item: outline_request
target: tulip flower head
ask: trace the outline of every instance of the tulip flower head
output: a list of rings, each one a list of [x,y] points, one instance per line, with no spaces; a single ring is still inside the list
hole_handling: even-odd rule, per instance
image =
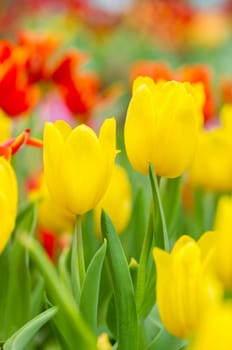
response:
[[[199,323],[205,312],[217,299],[219,295],[219,289],[217,284],[211,276],[207,274],[207,262],[210,252],[206,253],[202,249],[203,244],[196,242],[190,237],[184,235],[176,242],[170,254],[158,248],[154,248],[153,252],[157,271],[157,302],[161,320],[169,332],[174,335],[181,338],[185,338],[196,330]]]
[[[158,176],[173,178],[180,176],[188,167],[193,157],[196,146],[199,128],[199,108],[190,89],[186,88],[186,84],[174,81],[154,83],[152,79],[148,77],[139,77],[134,81],[132,98],[128,108],[124,131],[126,151],[129,159],[134,168],[141,173],[147,174],[149,162],[152,163]]]
[[[17,210],[18,191],[16,178],[13,169],[9,163],[5,158],[1,156],[0,159],[0,253],[2,252],[6,245],[14,228]]]
[[[73,129],[64,121],[58,121],[54,123],[46,123],[44,134],[44,169],[45,179],[52,199],[67,210],[76,215],[81,215],[94,208],[103,196],[109,183],[113,169],[116,153],[115,142],[116,134],[115,136],[116,123],[114,118],[105,120],[100,130],[99,139],[93,130],[85,125],[80,125]]]

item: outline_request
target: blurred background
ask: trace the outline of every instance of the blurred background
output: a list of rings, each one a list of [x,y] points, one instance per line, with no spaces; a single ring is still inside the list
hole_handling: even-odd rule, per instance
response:
[[[123,126],[130,97],[133,79],[140,75],[147,75],[155,79],[187,81],[202,84],[205,96],[203,107],[204,125],[207,129],[219,124],[219,116],[222,104],[232,104],[232,0],[32,0],[0,0],[0,117],[5,116],[12,121],[13,130],[6,132],[5,141],[12,135],[16,136],[29,127],[34,137],[42,138],[43,127],[46,120],[64,119],[73,125],[85,123],[97,130],[104,119],[113,116],[117,118],[118,132],[118,148],[123,150]],[[13,158],[14,165],[19,174],[17,179],[22,183],[29,176],[42,167],[41,151],[23,149],[19,156]],[[118,158],[119,163],[128,163],[124,151]],[[1,129],[5,125],[1,120]]]
[[[72,48],[87,53],[87,58],[81,67],[96,74],[101,94],[105,99],[101,106],[105,108],[107,113],[119,115],[123,118],[128,101],[131,82],[134,77],[144,72],[149,75],[156,74],[163,76],[177,70],[182,66],[188,64],[206,64],[209,68],[213,86],[215,102],[217,106],[221,104],[221,99],[229,99],[232,77],[232,0],[226,0],[110,0],[1,0],[0,9],[0,39],[17,42],[22,33],[34,33],[45,36],[56,42],[56,51],[53,50],[51,61],[58,57]],[[151,62],[162,63],[158,70],[148,64]],[[99,112],[95,108],[94,115]]]

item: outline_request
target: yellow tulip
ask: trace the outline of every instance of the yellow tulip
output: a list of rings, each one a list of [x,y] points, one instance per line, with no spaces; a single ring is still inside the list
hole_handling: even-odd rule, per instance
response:
[[[102,208],[108,214],[111,219],[113,223],[117,233],[121,233],[127,225],[131,214],[131,207],[132,199],[131,188],[129,180],[127,175],[124,169],[118,165],[115,165],[110,182],[107,190],[105,194],[94,210],[96,232],[100,238],[101,236],[101,230],[100,219]]]
[[[213,191],[225,191],[232,190],[232,145],[231,136],[225,129],[220,127],[209,131],[202,131],[200,135],[197,150],[193,161],[189,170],[189,178],[192,185],[196,187],[200,187],[206,190]]]
[[[29,188],[28,196],[30,200],[37,203],[38,217],[38,225],[39,229],[53,232],[59,234],[71,231],[72,233],[75,220],[75,215],[74,215],[68,211],[63,207],[59,206],[51,197],[47,188],[44,178],[43,173],[37,175],[33,182],[37,184],[33,188]]]
[[[221,349],[226,350],[232,350],[232,334],[231,330],[232,322],[232,305],[231,301],[227,301],[218,305],[214,308],[207,314],[200,327],[193,342],[192,346],[190,346],[190,350],[217,350]]]
[[[2,157],[0,157],[0,253],[2,252],[6,245],[14,228],[17,211],[18,192],[16,179],[15,174],[10,164]]]
[[[184,338],[196,331],[198,325],[200,320],[208,309],[219,297],[221,291],[218,285],[208,270],[208,262],[210,251],[200,250],[205,246],[205,242],[202,242],[203,238],[199,244],[190,237],[184,235],[176,242],[170,254],[158,248],[154,248],[153,253],[156,265],[157,273],[157,303],[161,319],[164,325],[169,332],[177,337]]]
[[[100,130],[99,139],[93,130],[85,125],[80,125],[73,129],[64,121],[60,121],[53,123],[46,123],[44,134],[44,172],[47,186],[53,200],[70,212],[77,215],[81,215],[95,207],[105,193],[110,180],[116,155],[115,142],[116,134],[115,136],[116,123],[114,118],[105,120]]]
[[[195,150],[198,136],[199,126],[199,101],[195,101],[193,93],[186,83],[182,83],[174,81],[154,83],[153,79],[146,77],[139,77],[134,81],[132,98],[128,108],[124,131],[126,151],[129,159],[134,168],[141,173],[147,174],[149,161],[153,164],[157,175],[172,178],[179,176],[187,169],[193,157]]]
[[[224,196],[220,198],[217,208],[214,225],[215,233],[214,231],[215,247],[215,266],[218,276],[226,289],[232,289],[232,227],[232,198],[228,196]]]
[[[224,104],[221,109],[220,114],[220,120],[223,128],[230,133],[231,133],[232,127],[232,104]]]

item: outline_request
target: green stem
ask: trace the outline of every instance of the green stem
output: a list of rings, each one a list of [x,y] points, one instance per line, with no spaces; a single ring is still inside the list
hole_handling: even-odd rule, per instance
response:
[[[155,171],[155,170],[152,164],[150,164],[149,167],[149,173],[152,191],[154,202],[155,213],[157,221],[158,222],[160,222],[160,228],[158,225],[157,234],[155,237],[156,242],[156,246],[160,247],[162,249],[166,249],[164,250],[169,251],[169,240],[166,222],[164,211],[161,199],[160,191],[157,177]]]
[[[83,247],[82,230],[81,217],[77,216],[76,224],[75,224],[72,244],[71,259],[71,274],[73,293],[76,300],[78,303],[80,296],[82,287],[85,276],[85,268],[84,251]]]
[[[148,224],[147,231],[144,238],[141,254],[139,262],[138,274],[137,274],[136,295],[136,303],[137,311],[138,315],[140,315],[143,302],[144,302],[145,286],[147,274],[147,265],[152,245],[153,233],[153,205],[150,211],[149,222]]]
[[[81,216],[77,216],[77,219],[75,227],[75,231],[77,239],[77,253],[78,259],[79,273],[80,287],[81,289],[85,278],[86,269],[85,271],[85,265],[84,250],[82,232],[82,227]]]

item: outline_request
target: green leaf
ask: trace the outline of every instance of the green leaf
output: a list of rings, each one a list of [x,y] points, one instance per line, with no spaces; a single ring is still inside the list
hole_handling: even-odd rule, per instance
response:
[[[10,275],[10,250],[9,243],[6,248],[4,250],[0,255],[0,307],[0,341],[4,341],[5,338],[6,340],[5,333],[5,323],[7,319],[6,306],[8,296],[8,292]]]
[[[43,305],[44,293],[44,281],[40,274],[39,276],[35,276],[37,277],[35,283],[35,285],[32,291],[30,301],[30,318],[33,318],[40,313]]]
[[[138,262],[140,257],[144,236],[145,234],[146,219],[145,208],[145,198],[143,189],[140,187],[137,192],[135,198],[129,227],[131,235],[131,256],[135,258]]]
[[[10,264],[9,279],[8,292],[6,304],[6,314],[7,316],[5,324],[5,338],[10,337],[13,333],[30,319],[30,302],[31,282],[31,278],[29,270],[28,254],[24,247],[19,243],[17,239],[14,239],[11,246],[10,255]],[[34,232],[36,224],[37,214],[35,206],[31,204],[26,206],[19,214],[16,221],[16,226],[14,234],[16,237],[21,235],[23,233],[31,236]]]
[[[149,174],[152,191],[154,203],[155,219],[156,228],[155,231],[155,245],[160,248],[168,251],[169,249],[169,241],[166,222],[163,208],[161,200],[160,192],[157,179],[153,165],[150,162],[149,167]]]
[[[79,307],[84,319],[92,330],[96,332],[97,328],[97,312],[98,308],[99,292],[101,276],[102,268],[106,252],[106,239],[103,243],[92,259],[88,267],[86,274],[81,292],[80,303]]]
[[[77,304],[79,302],[81,286],[80,284],[79,267],[78,258],[77,239],[76,228],[77,230],[77,224],[76,222],[72,239],[71,252],[71,284],[74,298],[76,301]]]
[[[158,338],[161,334],[161,329],[158,323],[150,317],[149,316],[146,320],[145,324],[146,336],[146,340],[147,346],[146,344],[145,350],[157,350],[156,345]]]
[[[116,314],[115,299],[113,293],[112,296],[110,300],[109,300],[107,312],[106,319],[107,325],[113,337],[116,338],[117,336],[117,325]]]
[[[142,305],[144,301],[145,290],[145,286],[147,275],[147,266],[150,254],[151,254],[152,243],[153,237],[153,212],[151,209],[150,214],[149,222],[146,234],[144,238],[144,240],[140,258],[139,263],[137,279],[136,290],[136,302],[137,312],[139,316],[141,315],[141,311]]]
[[[85,264],[84,249],[83,245],[82,228],[82,217],[78,216],[77,215],[75,224],[71,251],[71,279],[74,298],[78,304],[80,296],[82,287],[86,272],[85,269]]]
[[[54,318],[54,322],[68,345],[69,345],[70,349],[75,349],[78,343],[78,350],[85,350],[87,349],[96,350],[96,339],[94,335],[86,324],[81,315],[72,294],[62,282],[59,277],[54,267],[50,261],[39,243],[31,237],[25,235],[20,237],[21,242],[28,250],[32,259],[40,271],[44,279],[50,300],[54,305],[58,306],[59,310],[57,314]]]
[[[169,333],[163,328],[160,331],[160,332],[149,345],[147,349],[146,347],[146,350],[154,350],[161,349],[176,350],[181,348],[187,342],[184,340],[180,339],[173,336]]]
[[[156,300],[156,271],[154,262],[152,259],[150,268],[146,282],[145,288],[144,298],[140,313],[141,318],[145,318],[149,313],[151,309],[154,305]]]
[[[127,262],[124,252],[119,239],[108,216],[103,211],[101,219],[103,236],[107,239],[107,261],[109,265],[109,269],[111,274],[112,284],[115,298],[115,302],[117,314],[117,340],[119,349],[128,350],[134,350],[138,349],[138,324],[135,301],[133,286]]]
[[[148,343],[145,349],[146,350],[154,350],[161,349],[176,350],[180,348],[182,346],[186,344],[186,340],[181,339],[174,336],[169,333],[164,327],[160,319],[158,310],[157,305],[155,305],[146,320],[147,324],[146,322],[147,331],[150,332],[150,336],[148,336]],[[153,322],[154,326],[151,326]]]
[[[62,281],[66,286],[67,288],[71,290],[72,289],[71,278],[70,273],[68,268],[70,261],[70,249],[65,249],[60,253],[57,266],[59,275]]]
[[[36,207],[34,203],[29,203],[21,210],[17,216],[16,221],[16,228],[15,232],[18,234],[21,232],[27,232],[28,234],[32,234],[35,232],[37,221],[37,212]]]
[[[4,350],[26,350],[26,347],[30,341],[34,338],[35,335],[43,325],[47,322],[55,315],[57,311],[57,307],[53,307],[48,310],[45,311],[30,321],[26,324],[9,338],[6,342],[3,347]]]

